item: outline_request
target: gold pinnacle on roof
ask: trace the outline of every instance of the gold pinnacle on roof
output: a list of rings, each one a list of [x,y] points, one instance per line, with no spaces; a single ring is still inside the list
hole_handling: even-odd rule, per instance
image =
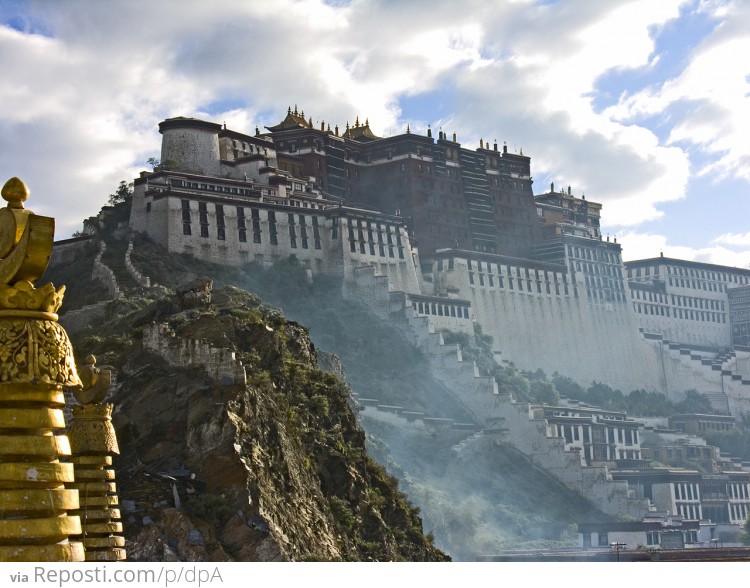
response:
[[[80,387],[80,382],[75,367],[72,347],[64,330],[57,322],[57,312],[62,302],[64,287],[57,290],[49,283],[38,289],[33,284],[45,271],[51,254],[54,235],[54,219],[36,215],[23,207],[30,191],[19,178],[11,178],[0,191],[8,206],[0,210],[0,561],[84,561],[83,544],[69,539],[82,531],[79,516],[68,516],[68,511],[78,509],[78,491],[65,488],[64,484],[74,481],[73,464],[60,462],[60,458],[71,454],[67,436],[56,434],[65,429],[63,386]]]

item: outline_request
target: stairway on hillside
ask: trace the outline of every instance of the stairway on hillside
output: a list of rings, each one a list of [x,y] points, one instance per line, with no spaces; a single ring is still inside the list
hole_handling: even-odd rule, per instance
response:
[[[118,239],[105,239],[106,249],[102,258],[102,262],[111,269],[114,274],[117,281],[118,288],[123,292],[133,291],[141,288],[140,284],[138,284],[130,274],[125,265],[125,256],[127,249],[127,243]]]

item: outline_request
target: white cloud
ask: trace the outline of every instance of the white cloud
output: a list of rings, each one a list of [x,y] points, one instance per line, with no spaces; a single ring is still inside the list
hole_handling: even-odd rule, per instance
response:
[[[60,238],[79,228],[81,219],[95,212],[121,179],[132,177],[159,148],[158,122],[169,115],[203,116],[249,133],[283,119],[287,106],[298,104],[315,123],[324,120],[334,126],[368,118],[375,132],[385,135],[432,125],[453,132],[469,148],[496,139],[531,156],[537,193],[550,181],[573,186],[574,192],[604,203],[604,222],[611,230],[662,217],[661,203],[682,199],[689,184],[691,169],[686,142],[716,152],[715,167],[702,167],[703,173],[740,173],[744,154],[738,140],[742,125],[735,113],[746,105],[740,94],[746,86],[737,68],[729,80],[716,75],[715,88],[722,96],[710,103],[700,94],[702,112],[672,114],[672,144],[665,145],[642,119],[662,111],[699,86],[698,81],[720,57],[745,49],[741,24],[733,24],[742,7],[721,2],[623,0],[542,4],[532,1],[493,3],[481,0],[396,2],[360,0],[340,4],[316,0],[263,2],[135,1],[112,3],[70,0],[51,9],[49,1],[30,4],[30,31],[43,31],[45,36],[0,26],[1,175],[23,175],[35,194],[30,204],[57,216]],[[592,104],[597,82],[606,72],[652,68],[658,60],[653,36],[688,6],[718,15],[727,10],[725,26],[696,51],[696,62],[668,85],[627,95],[617,107],[598,113]],[[418,122],[402,117],[401,98],[434,93],[444,103],[441,120],[427,107]],[[708,113],[713,124],[705,129],[696,123]]]
[[[715,243],[729,245],[746,246],[750,246],[750,232],[742,234],[732,233],[725,233],[717,237],[712,241]]]
[[[649,233],[641,233],[634,231],[624,231],[617,234],[617,240],[622,246],[623,260],[628,261],[658,257],[662,254],[666,257],[721,265],[729,267],[750,268],[750,235],[742,235],[745,241],[729,243],[733,245],[741,245],[749,248],[742,250],[735,250],[717,245],[697,248],[670,244],[668,238],[664,235]],[[721,238],[717,238],[714,243],[722,243]]]
[[[745,113],[750,112],[750,62],[742,57],[750,53],[750,6],[746,3],[713,3],[700,6],[704,10],[711,11],[713,15],[726,17],[718,27],[693,50],[689,63],[679,76],[643,91],[628,95],[617,105],[608,110],[608,115],[615,119],[625,121],[637,121],[650,116],[669,113],[673,120],[667,143],[674,145],[690,145],[696,147],[710,159],[697,170],[700,175],[729,176],[750,180],[750,149],[747,138],[750,128],[750,117]]]

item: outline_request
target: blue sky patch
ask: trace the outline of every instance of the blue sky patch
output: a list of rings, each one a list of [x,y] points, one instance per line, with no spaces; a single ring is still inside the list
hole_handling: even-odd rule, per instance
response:
[[[655,49],[650,58],[658,57],[657,64],[634,69],[616,69],[610,70],[598,79],[593,94],[593,104],[595,111],[599,112],[615,104],[623,93],[631,94],[652,86],[660,86],[666,81],[676,78],[680,75],[689,62],[692,53],[702,40],[714,30],[718,23],[704,13],[697,12],[691,6],[684,7],[679,17],[658,28],[651,28],[651,38],[655,37]]]

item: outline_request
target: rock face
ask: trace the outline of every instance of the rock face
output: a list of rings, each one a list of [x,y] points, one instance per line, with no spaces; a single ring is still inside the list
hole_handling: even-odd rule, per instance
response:
[[[316,351],[302,326],[286,320],[279,312],[262,305],[257,297],[232,287],[213,290],[209,282],[182,289],[174,300],[161,300],[110,325],[105,336],[90,337],[77,343],[78,354],[105,355],[118,371],[114,421],[122,450],[117,465],[129,559],[149,561],[402,560],[431,561],[449,559],[424,536],[417,510],[410,506],[393,478],[365,454],[364,436],[349,405],[349,388],[341,379],[317,369]],[[212,378],[202,365],[180,365],[174,355],[134,344],[122,345],[123,336],[143,327],[144,317],[156,317],[178,337],[188,338],[196,344],[231,350],[246,370],[246,381]]]

